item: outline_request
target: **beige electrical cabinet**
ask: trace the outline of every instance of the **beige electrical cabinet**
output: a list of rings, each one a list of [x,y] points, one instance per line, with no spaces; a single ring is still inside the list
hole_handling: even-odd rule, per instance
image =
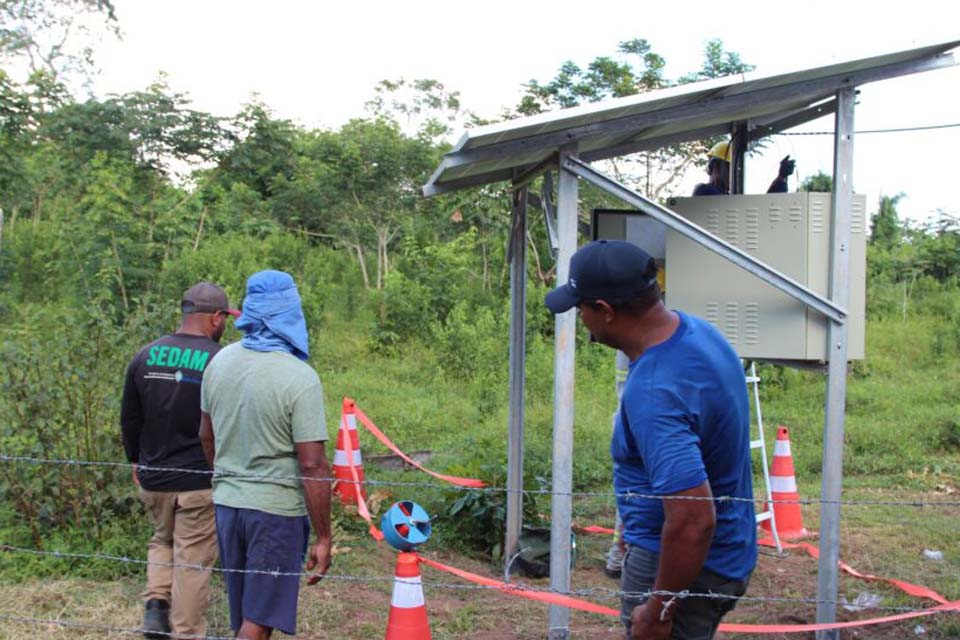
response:
[[[742,358],[762,360],[825,361],[828,319],[681,234],[665,230],[665,295],[668,306],[705,318],[721,330]],[[831,210],[830,193],[803,193],[675,198],[668,201],[668,207],[696,224],[764,262],[824,297],[829,297],[830,239]],[[866,259],[866,224],[864,195],[854,195],[851,222],[848,325],[848,356],[851,360],[864,358],[864,331]],[[626,239],[632,241],[629,225],[624,225]]]

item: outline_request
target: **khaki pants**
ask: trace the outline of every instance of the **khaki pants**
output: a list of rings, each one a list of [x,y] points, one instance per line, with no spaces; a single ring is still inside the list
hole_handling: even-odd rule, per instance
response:
[[[170,602],[170,620],[173,633],[203,636],[206,632],[205,612],[208,602],[208,585],[211,573],[209,569],[216,562],[218,554],[214,509],[211,489],[182,492],[155,492],[140,488],[140,498],[155,529],[148,548],[147,588],[143,594],[144,600],[159,599]],[[200,565],[206,569],[199,569],[176,566],[170,564]]]

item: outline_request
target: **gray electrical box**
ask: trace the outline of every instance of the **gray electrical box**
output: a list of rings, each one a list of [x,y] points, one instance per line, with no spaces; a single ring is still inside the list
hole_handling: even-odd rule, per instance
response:
[[[827,318],[702,246],[640,214],[600,210],[594,213],[594,237],[626,239],[647,248],[663,246],[663,257],[650,253],[663,262],[665,274],[665,296],[668,306],[705,318],[720,329],[740,356],[747,359],[810,362],[823,362],[826,358]],[[722,239],[757,258],[824,297],[829,297],[829,281],[831,205],[829,193],[804,193],[673,198],[666,203],[669,208]],[[851,219],[848,326],[848,359],[864,358],[864,331],[866,259],[865,196],[854,195]],[[662,230],[650,235],[655,224]]]

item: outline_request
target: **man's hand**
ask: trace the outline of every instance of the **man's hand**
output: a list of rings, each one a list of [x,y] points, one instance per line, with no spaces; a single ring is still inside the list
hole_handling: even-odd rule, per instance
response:
[[[669,640],[672,628],[672,616],[666,614],[664,620],[660,621],[660,615],[663,609],[663,605],[656,597],[652,597],[643,604],[634,608],[631,614],[631,639],[636,640]]]
[[[324,540],[318,539],[311,547],[309,551],[309,559],[305,569],[315,572],[307,580],[307,585],[313,585],[318,583],[325,575],[331,564],[332,558],[331,554],[332,548],[332,543],[330,538]]]
[[[132,466],[132,479],[136,486],[140,488],[140,483],[138,475],[138,467],[135,463]]]
[[[792,159],[787,155],[781,160],[780,164],[778,177],[785,180],[786,178],[794,173],[796,161]]]

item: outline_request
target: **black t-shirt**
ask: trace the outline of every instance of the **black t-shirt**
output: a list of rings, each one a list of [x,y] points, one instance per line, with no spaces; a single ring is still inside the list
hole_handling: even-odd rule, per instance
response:
[[[165,336],[143,347],[133,359],[127,369],[121,408],[121,427],[123,443],[128,461],[144,466],[209,471],[199,438],[201,382],[204,370],[220,348],[219,344],[206,337],[178,333]],[[143,489],[155,491],[187,491],[211,488],[210,473],[194,473],[171,471],[150,471],[141,469],[137,472]]]

